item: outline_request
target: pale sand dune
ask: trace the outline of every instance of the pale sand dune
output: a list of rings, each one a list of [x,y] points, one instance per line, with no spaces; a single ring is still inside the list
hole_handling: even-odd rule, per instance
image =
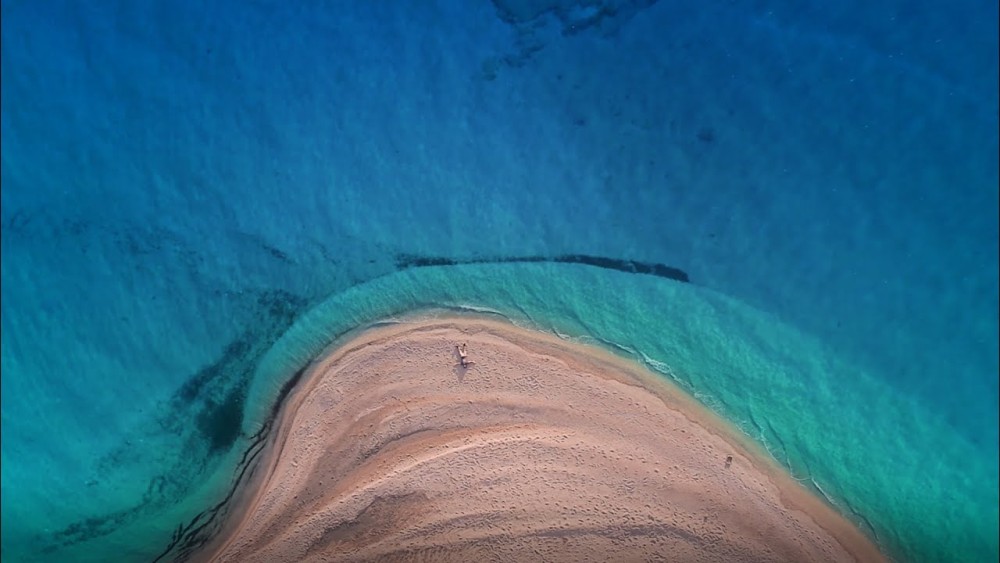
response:
[[[242,491],[242,503],[223,533],[202,555],[216,561],[580,561],[876,561],[885,559],[859,531],[745,443],[733,430],[654,375],[605,352],[492,321],[452,318],[409,323],[365,332],[338,347],[311,368],[285,406],[276,436],[254,480]],[[471,369],[458,367],[457,343],[467,342]]]

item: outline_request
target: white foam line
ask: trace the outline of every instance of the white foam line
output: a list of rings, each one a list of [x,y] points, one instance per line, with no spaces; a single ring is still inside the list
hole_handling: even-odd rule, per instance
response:
[[[820,492],[825,499],[826,499],[828,503],[837,508],[842,512],[843,512],[841,505],[834,500],[818,483],[814,478],[810,477],[809,479],[818,492]]]

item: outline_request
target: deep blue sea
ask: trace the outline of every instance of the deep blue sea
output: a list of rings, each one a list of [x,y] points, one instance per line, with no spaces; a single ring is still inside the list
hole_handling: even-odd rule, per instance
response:
[[[997,561],[998,547],[998,4],[994,1],[844,1],[468,0],[348,2],[137,0],[2,0],[0,148],[2,440],[2,561],[171,561],[230,488],[247,449],[295,373],[345,331],[418,310],[477,311],[615,350],[656,370],[740,428],[809,488],[827,499],[899,561]]]

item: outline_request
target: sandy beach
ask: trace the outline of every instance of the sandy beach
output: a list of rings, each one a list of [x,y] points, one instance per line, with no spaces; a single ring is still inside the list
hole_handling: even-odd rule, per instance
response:
[[[885,561],[874,545],[853,525],[805,489],[731,427],[654,374],[609,353],[503,323],[462,317],[408,322],[361,332],[333,347],[311,367],[284,406],[273,437],[254,476],[238,494],[238,505],[219,537],[205,547],[197,559],[234,562],[351,561]],[[458,349],[464,342],[470,365],[463,368]]]

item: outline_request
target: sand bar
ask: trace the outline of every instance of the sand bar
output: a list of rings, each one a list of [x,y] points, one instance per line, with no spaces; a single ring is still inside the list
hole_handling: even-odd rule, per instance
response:
[[[653,373],[606,352],[499,322],[459,317],[408,322],[361,332],[317,360],[284,406],[271,444],[254,478],[239,494],[240,507],[198,558],[215,561],[674,561],[885,561],[875,546],[853,525],[797,483],[733,429]],[[463,368],[458,346],[464,342],[470,365]]]

